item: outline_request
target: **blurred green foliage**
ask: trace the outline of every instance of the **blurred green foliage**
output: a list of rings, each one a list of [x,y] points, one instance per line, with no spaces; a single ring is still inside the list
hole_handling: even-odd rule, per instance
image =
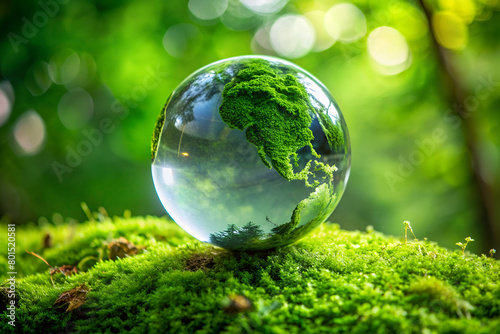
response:
[[[79,203],[84,200],[92,208],[103,206],[113,215],[129,209],[135,214],[164,215],[164,211],[155,193],[150,174],[150,141],[156,118],[170,93],[184,78],[197,69],[221,58],[254,53],[275,55],[290,59],[314,75],[326,85],[342,109],[350,131],[352,147],[352,169],[349,183],[343,199],[330,219],[348,230],[372,225],[382,232],[399,233],[402,220],[411,220],[418,236],[433,239],[450,248],[469,234],[479,242],[470,245],[470,250],[483,249],[484,234],[479,228],[477,198],[462,128],[464,123],[452,110],[459,108],[476,126],[483,178],[494,190],[494,202],[500,204],[500,137],[497,130],[500,120],[500,42],[500,0],[443,0],[427,2],[434,14],[434,35],[447,52],[467,93],[460,107],[448,104],[446,83],[440,79],[440,66],[433,48],[431,31],[418,1],[352,1],[346,13],[356,18],[344,23],[331,8],[340,2],[331,0],[261,1],[272,4],[275,8],[251,7],[251,1],[226,0],[196,1],[145,1],[7,0],[0,3],[0,72],[3,78],[0,84],[0,214],[17,223],[37,221],[40,216],[51,217],[54,212],[80,220],[85,218]],[[295,22],[289,30],[280,28],[288,22]],[[348,22],[361,22],[349,31]],[[316,44],[306,43],[316,36]]]

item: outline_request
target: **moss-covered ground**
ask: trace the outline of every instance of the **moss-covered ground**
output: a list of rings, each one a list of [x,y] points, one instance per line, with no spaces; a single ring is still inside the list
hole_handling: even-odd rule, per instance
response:
[[[463,254],[461,249],[450,251],[429,242],[405,242],[404,237],[389,237],[374,231],[352,232],[341,230],[337,225],[325,224],[300,242],[278,250],[256,253],[231,253],[194,240],[169,220],[154,217],[112,218],[101,217],[101,221],[92,221],[85,223],[19,227],[16,232],[17,243],[16,328],[8,324],[3,287],[0,321],[0,333],[274,333],[500,333],[500,263],[484,255]],[[69,276],[55,273],[53,287],[46,263],[27,253],[25,249],[39,254],[53,266],[76,265],[79,273]],[[80,289],[81,306],[69,312],[64,301],[54,304],[61,294],[75,288]],[[7,277],[7,248],[2,246],[0,265],[3,283]],[[115,249],[130,250],[130,256],[112,261],[108,258],[118,255]],[[46,235],[50,235],[53,246],[49,247]],[[135,245],[126,244],[120,236]]]

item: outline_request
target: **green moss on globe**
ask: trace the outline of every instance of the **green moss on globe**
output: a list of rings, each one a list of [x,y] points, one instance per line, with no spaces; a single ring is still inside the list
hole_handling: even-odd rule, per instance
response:
[[[337,150],[341,149],[344,145],[344,136],[339,126],[335,125],[330,117],[324,111],[320,111],[315,114],[319,117],[320,124],[324,132],[331,147],[332,148]]]
[[[288,180],[307,179],[307,175],[294,173],[290,158],[292,155],[297,161],[297,151],[305,146],[309,146],[313,155],[319,158],[311,143],[314,138],[313,133],[309,128],[312,121],[309,111],[308,95],[304,86],[291,74],[282,75],[268,65],[268,61],[256,59],[244,61],[245,68],[241,69],[230,82],[225,85],[222,95],[223,99],[219,109],[222,120],[231,127],[245,132],[247,140],[257,147],[257,152],[264,164],[269,168],[273,167],[280,175]]]
[[[167,100],[166,104],[165,105],[162,109],[159,115],[155,124],[155,126],[152,138],[151,149],[151,157],[153,162],[155,158],[160,138],[160,137],[165,120],[165,113],[172,94],[171,94]]]

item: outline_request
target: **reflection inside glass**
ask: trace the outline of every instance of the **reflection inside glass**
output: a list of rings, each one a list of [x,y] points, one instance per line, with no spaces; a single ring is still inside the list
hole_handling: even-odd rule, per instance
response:
[[[336,207],[345,189],[350,167],[350,144],[346,125],[340,110],[328,90],[310,74],[293,64],[277,58],[257,56],[246,56],[227,59],[211,64],[192,74],[175,89],[163,110],[158,122],[157,144],[153,152],[152,174],[156,190],[163,205],[175,222],[197,239],[231,250],[264,250],[283,246],[298,240],[326,220]],[[255,124],[250,121],[241,130],[221,118],[221,105],[230,98],[229,88],[239,84],[240,93],[247,96],[245,100],[233,99],[233,105],[259,103],[267,107],[267,100],[244,88],[255,84],[270,85],[266,89],[292,101],[306,104],[310,123],[306,132],[312,133],[311,142],[291,153],[289,160],[293,177],[287,179],[279,169],[282,165],[268,148],[277,137],[293,138],[294,134],[279,132],[287,126],[275,122],[275,118],[264,121],[266,131],[253,137],[248,133]],[[277,112],[287,112],[283,122],[295,122],[294,104],[281,105],[278,99]],[[288,94],[298,87],[304,91],[299,100],[294,100]],[[259,104],[247,116],[256,120],[261,117]],[[267,155],[257,152],[262,148]],[[249,94],[254,94],[256,98],[248,98]]]

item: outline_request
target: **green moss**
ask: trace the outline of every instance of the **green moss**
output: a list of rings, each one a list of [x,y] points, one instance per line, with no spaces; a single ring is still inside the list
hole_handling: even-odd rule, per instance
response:
[[[155,160],[158,145],[160,138],[160,137],[165,120],[165,112],[170,99],[172,95],[172,93],[167,100],[166,104],[165,105],[161,111],[157,119],[154,130],[152,139],[151,148],[151,156],[153,162]]]
[[[297,150],[304,147],[309,146],[313,155],[319,157],[312,146],[313,134],[309,127],[312,121],[309,111],[308,95],[303,85],[292,74],[279,75],[278,71],[270,67],[265,60],[249,60],[245,62],[246,68],[240,70],[230,83],[226,84],[222,95],[223,99],[219,110],[222,120],[231,127],[245,132],[247,140],[257,147],[257,152],[264,164],[270,168],[274,167],[279,174],[288,180],[304,179],[304,175],[294,173],[290,158],[292,156],[297,160]]]
[[[431,308],[435,308],[439,307],[441,311],[449,312],[450,316],[456,314],[462,317],[465,316],[470,317],[470,311],[474,309],[471,304],[465,300],[461,299],[457,291],[443,281],[433,277],[425,277],[416,281],[408,288],[407,293],[410,298],[416,303]]]
[[[31,226],[17,228],[18,254],[17,264],[24,263],[25,271],[18,276],[17,289],[19,303],[16,312],[16,330],[23,333],[52,333],[76,331],[84,333],[366,333],[496,333],[500,331],[500,262],[485,256],[462,255],[461,250],[449,251],[429,242],[404,244],[404,238],[388,237],[376,232],[343,231],[336,225],[323,224],[308,237],[291,246],[272,251],[256,253],[231,253],[194,240],[169,220],[150,217],[127,219],[116,218],[76,225],[65,224],[57,226],[49,225],[39,228]],[[141,254],[123,259],[98,262],[70,277],[55,275],[55,288],[51,284],[46,265],[37,267],[40,260],[22,255],[25,247],[42,255],[53,265],[62,265],[88,254],[97,256],[104,239],[116,239],[121,236],[146,248]],[[84,283],[90,289],[85,304],[76,310],[66,313],[53,306],[59,295]],[[227,300],[235,295],[246,296],[254,306],[234,314],[227,310]],[[7,324],[6,313],[0,313],[0,333],[13,333],[14,329]],[[41,242],[44,232],[53,234],[54,248],[43,249]]]
[[[339,150],[343,147],[345,143],[343,134],[340,127],[334,124],[332,120],[326,113],[326,111],[320,111],[315,113],[318,116],[320,124],[326,136],[330,146],[332,149]]]
[[[193,99],[209,99],[215,94],[220,94],[220,88],[223,84],[222,100],[219,110],[220,117],[230,128],[244,131],[248,142],[254,145],[261,160],[268,168],[274,168],[283,177],[288,180],[303,180],[309,188],[318,185],[317,180],[310,184],[308,178],[316,174],[310,170],[312,161],[308,161],[306,167],[297,172],[299,155],[297,151],[308,146],[313,157],[320,158],[312,143],[314,136],[310,128],[313,116],[317,118],[332,150],[342,151],[345,144],[341,127],[333,122],[327,114],[325,108],[315,108],[307,91],[303,84],[297,78],[293,68],[286,65],[280,65],[264,59],[250,58],[234,63],[222,63],[211,67],[212,78],[208,80],[202,75],[188,77],[176,90],[175,107],[166,113],[172,94],[158,117],[153,136],[151,150],[152,160],[163,160],[165,156],[157,156],[158,146],[164,123],[171,124],[180,119],[184,125],[194,120],[193,107]],[[173,128],[166,132],[172,142],[178,142],[177,156],[181,145],[184,131]],[[324,167],[330,167],[316,162],[314,171],[330,172]],[[197,141],[201,151],[206,151],[207,143]],[[194,87],[197,92],[194,97],[187,93]]]

